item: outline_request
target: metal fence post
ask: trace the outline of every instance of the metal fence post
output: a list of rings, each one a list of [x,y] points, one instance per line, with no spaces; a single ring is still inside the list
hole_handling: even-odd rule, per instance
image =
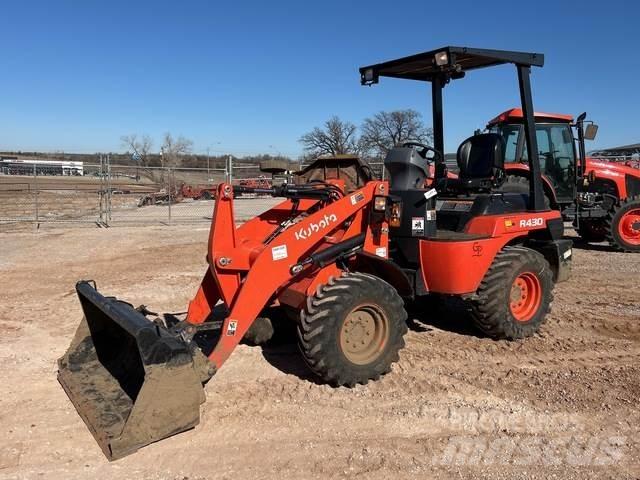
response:
[[[110,155],[106,155],[107,175],[107,207],[106,224],[108,227],[111,220],[112,210],[112,185],[111,180],[112,171],[111,173]]]
[[[39,200],[38,202],[39,190],[37,176],[37,166],[35,163],[33,167],[34,181],[34,187],[35,191],[34,200],[35,216],[35,220],[36,226],[39,222]]]
[[[172,191],[171,184],[172,184],[171,180],[172,172],[171,168],[168,168],[167,176],[168,192],[168,220],[169,226],[171,223],[171,205]]]
[[[98,215],[98,223],[101,224],[104,222],[104,218],[103,195],[103,178],[102,169],[103,171],[102,164],[102,155],[99,155],[99,168],[98,173],[99,177],[98,202],[99,203],[98,208],[99,208]]]

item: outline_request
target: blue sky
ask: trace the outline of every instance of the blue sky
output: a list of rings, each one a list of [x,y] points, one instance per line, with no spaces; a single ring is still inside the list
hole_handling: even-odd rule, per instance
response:
[[[165,130],[193,139],[195,151],[243,154],[280,152],[294,156],[301,152],[298,137],[334,114],[357,124],[376,111],[409,108],[419,110],[430,125],[429,85],[415,82],[385,79],[371,89],[359,85],[358,67],[450,44],[455,45],[543,52],[546,57],[545,67],[532,72],[535,109],[576,114],[586,110],[601,128],[592,148],[640,142],[640,28],[640,3],[614,0],[608,2],[556,0],[528,2],[326,1],[219,2],[191,1],[2,1],[2,35],[0,41],[0,149],[86,151],[121,151],[120,136],[132,132],[151,134],[158,145]],[[455,150],[459,142],[501,111],[518,103],[515,68],[502,67],[475,72],[445,88],[445,135],[447,151]]]

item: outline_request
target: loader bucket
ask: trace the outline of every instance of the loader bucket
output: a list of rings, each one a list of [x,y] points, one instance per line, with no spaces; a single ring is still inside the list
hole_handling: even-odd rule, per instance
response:
[[[203,387],[202,360],[209,361],[200,352],[162,327],[150,321],[130,305],[111,297],[104,297],[89,282],[78,282],[76,289],[84,313],[84,317],[67,352],[58,361],[58,379],[73,404],[109,460],[121,458],[153,442],[194,427],[199,421],[199,408],[205,399]]]

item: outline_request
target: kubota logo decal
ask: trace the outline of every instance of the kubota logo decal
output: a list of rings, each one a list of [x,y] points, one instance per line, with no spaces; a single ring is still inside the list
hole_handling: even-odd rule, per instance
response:
[[[295,232],[295,236],[296,240],[304,240],[309,238],[315,233],[325,229],[330,225],[337,222],[337,217],[334,213],[329,215],[325,214],[324,218],[323,218],[317,223],[311,222],[308,227],[302,227],[297,231]]]

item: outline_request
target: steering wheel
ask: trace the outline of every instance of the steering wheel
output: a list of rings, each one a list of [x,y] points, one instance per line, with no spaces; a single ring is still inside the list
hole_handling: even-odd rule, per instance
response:
[[[418,152],[420,156],[428,160],[433,161],[441,160],[443,157],[442,153],[430,146],[418,142],[412,141],[402,143],[402,147],[419,147],[421,150]],[[428,151],[430,151],[434,154],[434,158],[428,159],[426,156]]]

